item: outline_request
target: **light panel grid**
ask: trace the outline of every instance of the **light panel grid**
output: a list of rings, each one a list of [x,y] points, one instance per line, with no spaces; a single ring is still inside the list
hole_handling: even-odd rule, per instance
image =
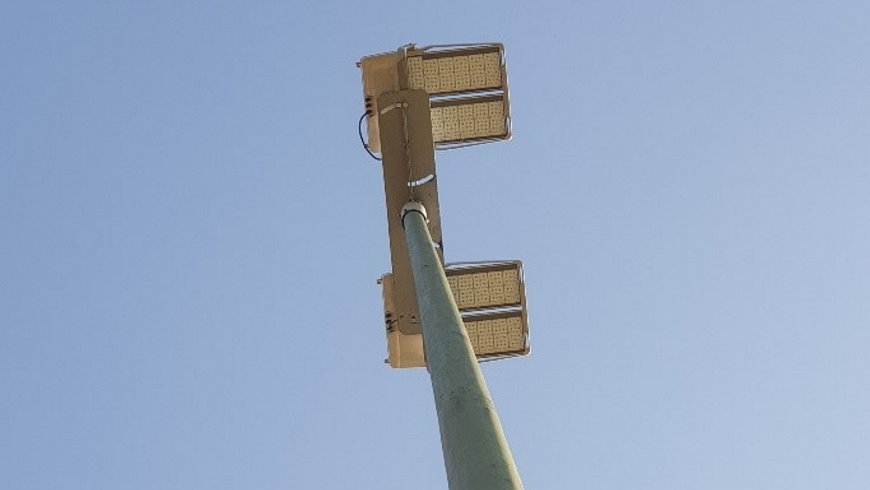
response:
[[[483,90],[490,90],[503,88],[504,81],[501,49],[494,47],[483,50],[473,50],[474,54],[462,54],[462,51],[456,52],[427,53],[414,56],[407,56],[406,61],[408,82],[411,89],[422,89],[431,94],[444,94]]]
[[[488,100],[477,102],[470,101],[466,103],[453,105],[433,105],[431,109],[431,117],[433,132],[433,139],[434,143],[501,137],[507,136],[508,132],[503,99],[499,97],[497,100]]]
[[[521,316],[504,317],[475,320],[465,319],[465,326],[469,339],[476,355],[482,357],[508,354],[525,353],[527,349],[527,344]]]
[[[465,272],[461,274],[452,274],[447,277],[452,293],[459,309],[480,308],[517,304],[521,303],[520,290],[520,279],[518,270],[514,268],[483,271],[477,272]]]

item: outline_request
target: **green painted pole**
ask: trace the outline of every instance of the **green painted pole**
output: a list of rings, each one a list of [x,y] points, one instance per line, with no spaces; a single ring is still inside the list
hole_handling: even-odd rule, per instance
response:
[[[420,203],[409,203],[403,210],[403,222],[421,319],[427,365],[433,389],[448,482],[450,490],[522,490],[522,483],[500,423],[495,406],[485,382],[440,261],[431,240],[426,223],[425,210]]]

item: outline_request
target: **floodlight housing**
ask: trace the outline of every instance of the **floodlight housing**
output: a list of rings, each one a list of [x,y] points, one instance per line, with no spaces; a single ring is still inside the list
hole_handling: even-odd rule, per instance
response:
[[[510,109],[504,47],[501,43],[418,46],[412,45],[404,46],[395,52],[364,57],[358,64],[362,71],[363,85],[368,127],[368,147],[373,151],[381,151],[379,123],[376,116],[380,110],[378,98],[384,93],[401,90],[420,89],[429,94],[432,108],[433,138],[436,150],[511,139]]]
[[[480,362],[526,355],[530,352],[528,320],[522,264],[519,260],[452,264],[445,266],[446,276],[476,356]],[[403,331],[397,327],[397,320],[406,315],[397,308],[395,284],[392,274],[385,274],[381,279],[383,290],[388,357],[386,361],[395,368],[426,367],[423,334]]]

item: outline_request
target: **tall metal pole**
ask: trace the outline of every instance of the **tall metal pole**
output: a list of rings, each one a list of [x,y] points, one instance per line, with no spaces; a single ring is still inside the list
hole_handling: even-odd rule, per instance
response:
[[[449,487],[452,490],[522,490],[522,484],[493,402],[480,369],[426,224],[425,209],[418,203],[409,203],[403,210],[402,219],[422,323],[426,361],[432,384]]]

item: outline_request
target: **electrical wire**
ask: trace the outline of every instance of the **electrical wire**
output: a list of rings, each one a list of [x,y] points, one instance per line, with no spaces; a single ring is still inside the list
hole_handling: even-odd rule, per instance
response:
[[[377,157],[369,148],[363,136],[362,129],[362,123],[365,118],[369,115],[369,111],[366,111],[360,118],[358,124],[359,136],[361,143],[363,147],[370,156],[374,159],[378,161],[382,161],[382,159]]]

